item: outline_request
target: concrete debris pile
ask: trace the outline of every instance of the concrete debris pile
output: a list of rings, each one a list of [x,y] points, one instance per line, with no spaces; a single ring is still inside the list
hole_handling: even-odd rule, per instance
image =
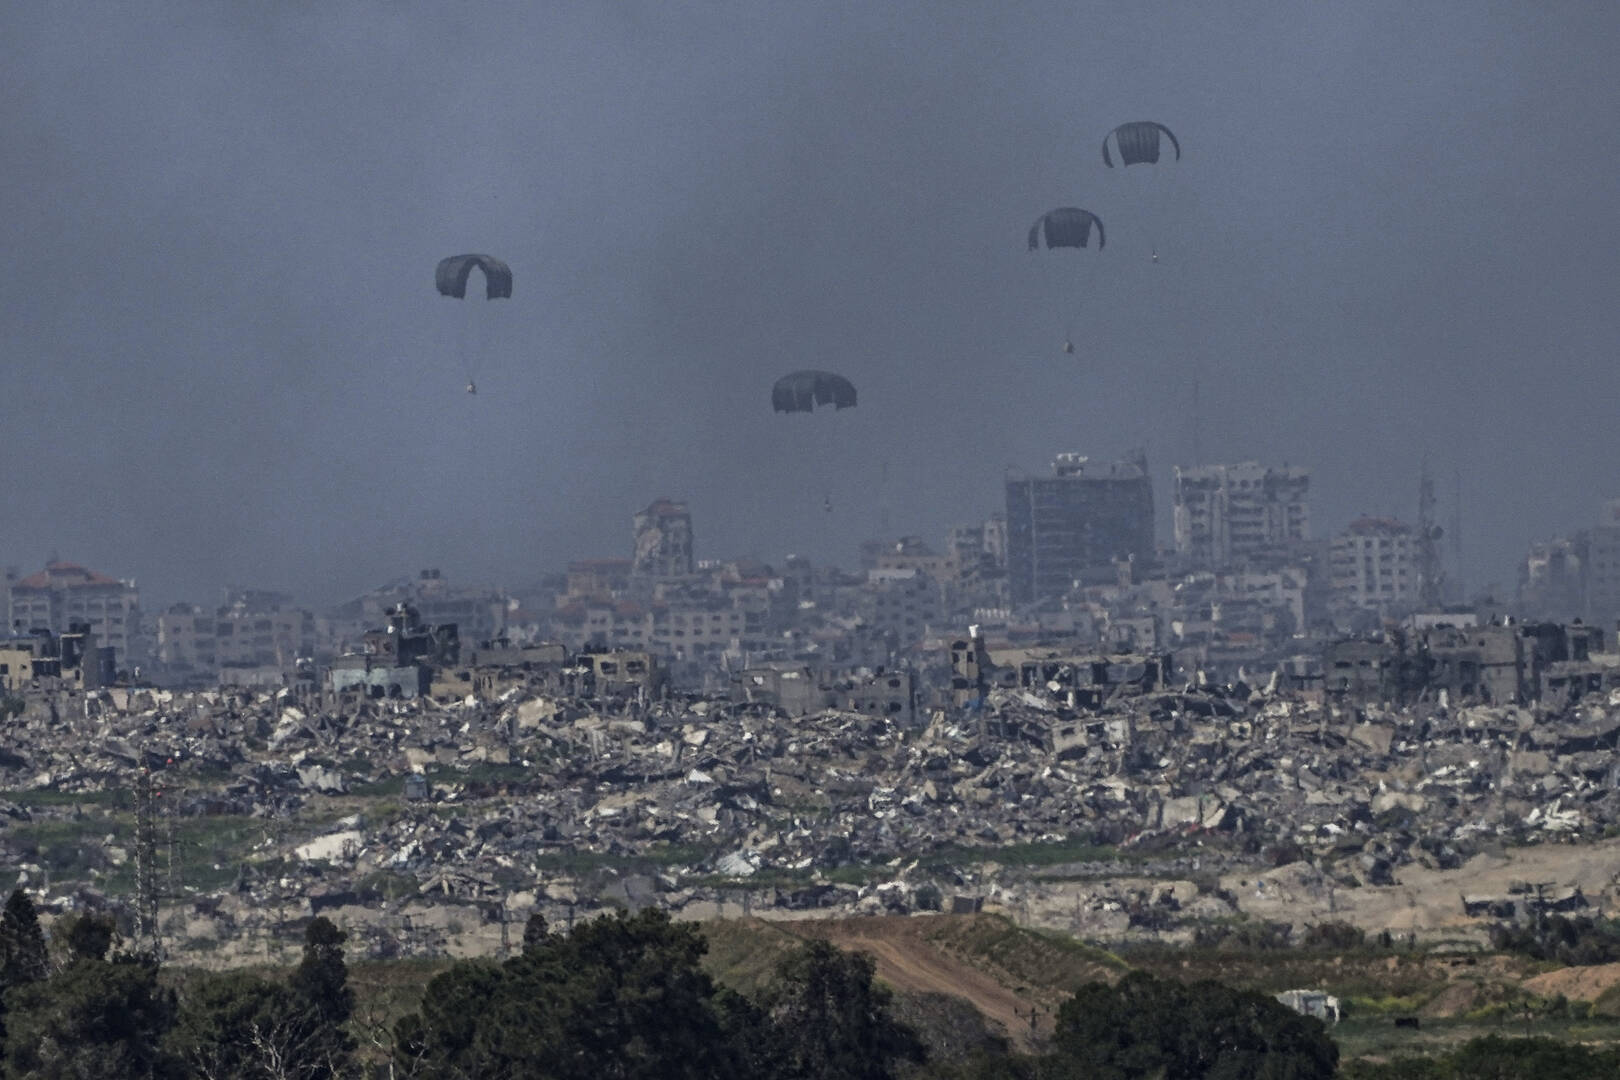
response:
[[[1508,707],[1345,708],[1282,694],[1213,687],[1116,696],[1080,711],[1055,694],[997,689],[965,708],[936,711],[918,724],[835,710],[791,718],[768,706],[692,696],[639,705],[550,696],[516,687],[493,699],[350,702],[331,708],[281,692],[104,691],[36,700],[5,729],[0,757],[0,858],[57,906],[81,902],[86,885],[112,895],[132,890],[133,794],[145,775],[160,793],[169,882],[178,882],[165,905],[181,936],[222,938],[341,907],[379,953],[433,949],[452,935],[439,908],[463,906],[492,934],[524,907],[558,918],[609,903],[711,913],[738,907],[904,911],[949,906],[953,893],[977,893],[1013,907],[1034,862],[1059,862],[1071,881],[1123,860],[1266,864],[1308,857],[1338,886],[1393,884],[1408,865],[1456,867],[1489,839],[1583,839],[1620,825],[1620,704],[1593,695],[1565,712]],[[1144,886],[1087,901],[1097,925],[1159,926],[1232,908],[1187,884],[1168,900]],[[43,840],[43,824],[90,820],[69,859]]]

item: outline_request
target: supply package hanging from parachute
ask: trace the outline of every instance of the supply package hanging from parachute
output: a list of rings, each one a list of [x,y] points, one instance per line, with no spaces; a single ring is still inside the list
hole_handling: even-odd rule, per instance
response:
[[[1048,251],[1064,248],[1084,249],[1088,247],[1093,227],[1096,231],[1098,252],[1105,248],[1106,234],[1101,220],[1090,211],[1073,207],[1059,207],[1042,214],[1028,230],[1028,250],[1039,251],[1043,243]],[[1078,298],[1067,322],[1064,351],[1071,356],[1075,351],[1073,339],[1079,303]]]
[[[771,397],[773,411],[779,413],[812,413],[818,405],[836,411],[855,407],[857,403],[857,390],[851,381],[842,375],[820,370],[800,370],[784,375],[773,383]],[[822,466],[815,464],[820,455],[810,454],[804,460],[819,482],[845,487],[836,476],[828,476]],[[823,520],[833,522],[834,504],[832,489],[824,489],[821,505]],[[824,436],[811,436],[807,428],[805,438],[812,438],[818,443],[824,440]],[[840,500],[848,491],[840,490]]]
[[[1115,166],[1110,141],[1118,153],[1120,168],[1132,177],[1133,197],[1150,239],[1151,261],[1159,262],[1159,248],[1157,240],[1166,208],[1163,204],[1167,161],[1162,161],[1162,139],[1167,138],[1174,153],[1174,161],[1179,162],[1181,157],[1179,141],[1170,128],[1155,121],[1134,121],[1119,125],[1106,135],[1102,144],[1102,154],[1106,166],[1112,170]],[[1129,173],[1129,166],[1146,164],[1150,168]]]
[[[485,279],[485,300],[508,299],[512,296],[513,282],[512,272],[505,262],[486,254],[465,254],[443,258],[437,265],[435,275],[436,288],[441,296],[466,301],[469,283],[474,270],[480,271]],[[489,312],[470,308],[458,312],[458,339],[456,345],[467,379],[467,394],[477,394],[476,377],[480,361],[487,352],[491,335]]]

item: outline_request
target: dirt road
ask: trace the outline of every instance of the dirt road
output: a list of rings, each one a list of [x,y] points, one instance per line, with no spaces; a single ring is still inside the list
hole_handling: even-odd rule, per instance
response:
[[[1034,1004],[987,974],[945,953],[924,936],[931,920],[902,917],[873,917],[854,920],[802,921],[782,926],[796,935],[825,939],[842,948],[863,951],[874,957],[878,977],[899,991],[946,993],[965,999],[1020,1046],[1027,1047],[1031,1037],[1030,1016]],[[1040,1013],[1040,1018],[1049,1026],[1051,1018]]]

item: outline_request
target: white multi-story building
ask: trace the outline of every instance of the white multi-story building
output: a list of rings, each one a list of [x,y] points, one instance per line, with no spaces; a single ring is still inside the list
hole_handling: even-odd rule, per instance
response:
[[[1201,566],[1221,567],[1260,550],[1309,539],[1309,472],[1299,467],[1271,468],[1253,462],[1174,469],[1174,538],[1177,551]]]
[[[297,659],[314,656],[317,645],[316,620],[312,612],[293,606],[289,597],[257,590],[234,590],[228,593],[225,604],[211,611],[194,604],[176,604],[157,617],[157,659],[169,667],[214,675],[225,669],[262,668],[292,669]]]
[[[215,613],[197,604],[177,603],[157,616],[157,661],[167,667],[190,671],[212,673],[217,666],[216,621]]]
[[[1416,602],[1418,594],[1417,543],[1416,531],[1410,526],[1395,520],[1364,517],[1354,522],[1332,542],[1331,561],[1333,590],[1337,601],[1351,606],[1379,610],[1408,606]]]
[[[52,561],[43,571],[12,581],[8,623],[14,632],[24,634],[36,629],[47,629],[56,636],[71,632],[73,625],[87,625],[100,646],[114,648],[117,666],[124,667],[141,662],[139,591],[133,581],[115,579],[70,562]]]

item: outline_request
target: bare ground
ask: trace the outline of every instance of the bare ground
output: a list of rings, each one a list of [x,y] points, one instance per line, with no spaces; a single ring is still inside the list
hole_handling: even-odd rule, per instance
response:
[[[1612,913],[1620,880],[1620,838],[1576,845],[1548,843],[1478,855],[1456,870],[1432,870],[1416,865],[1399,868],[1394,886],[1327,887],[1309,880],[1310,875],[1298,864],[1259,875],[1239,873],[1223,878],[1222,885],[1236,894],[1241,910],[1253,917],[1302,924],[1344,920],[1372,933],[1387,930],[1396,935],[1415,933],[1424,938],[1480,935],[1486,922],[1463,915],[1461,895],[1506,896],[1514,881],[1552,882],[1561,887],[1578,885],[1591,903]]]
[[[947,993],[965,999],[1020,1046],[1028,1046],[1031,1039],[1030,1015],[1035,1004],[981,970],[945,952],[925,936],[932,919],[904,917],[872,917],[852,920],[800,921],[785,927],[795,934],[827,940],[842,948],[867,952],[874,957],[878,977],[899,991]]]
[[[1594,1001],[1606,991],[1620,983],[1620,962],[1590,966],[1565,968],[1545,973],[1526,980],[1523,985],[1525,989],[1539,996],[1549,998],[1561,995],[1571,1000]]]

